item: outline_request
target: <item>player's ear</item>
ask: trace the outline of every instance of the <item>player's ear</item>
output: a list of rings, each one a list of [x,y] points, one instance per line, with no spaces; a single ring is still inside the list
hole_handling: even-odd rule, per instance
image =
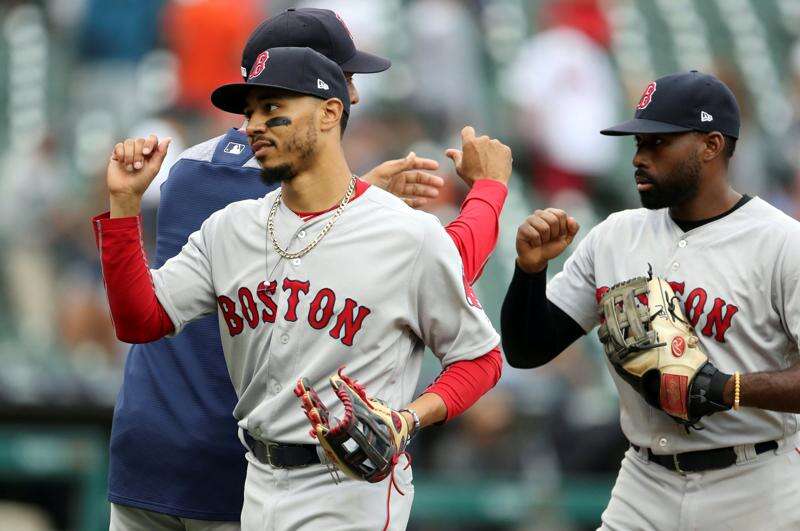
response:
[[[336,128],[339,124],[342,118],[344,110],[344,104],[337,98],[323,100],[319,108],[320,129],[325,132]]]
[[[703,135],[703,141],[701,149],[701,160],[704,162],[710,162],[715,159],[721,157],[723,153],[725,145],[725,141],[724,136],[720,133],[716,131]]]

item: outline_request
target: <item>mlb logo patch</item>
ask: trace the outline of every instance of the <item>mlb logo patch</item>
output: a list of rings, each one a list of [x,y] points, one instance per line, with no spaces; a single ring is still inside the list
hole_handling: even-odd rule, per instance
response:
[[[228,142],[224,149],[224,152],[235,155],[239,155],[243,153],[246,145],[242,144],[233,142]]]

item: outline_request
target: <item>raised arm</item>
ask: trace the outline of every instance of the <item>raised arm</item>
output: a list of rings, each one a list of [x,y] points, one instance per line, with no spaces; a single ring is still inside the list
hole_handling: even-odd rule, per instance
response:
[[[499,219],[508,193],[507,184],[511,174],[512,159],[510,148],[499,141],[485,136],[477,137],[473,127],[467,126],[462,129],[462,149],[447,149],[445,155],[453,160],[457,174],[471,188],[462,205],[459,216],[446,226],[447,233],[457,246],[466,278],[471,285],[479,278],[485,264],[496,246],[499,233]],[[430,171],[439,169],[439,164],[435,160],[420,157],[411,151],[406,158],[386,161],[365,174],[361,178],[400,197],[409,205],[415,208],[423,207],[430,198],[435,198],[445,181]]]
[[[550,208],[545,210],[537,210],[522,223],[518,229],[516,243],[518,255],[514,274],[501,310],[501,330],[505,355],[510,365],[519,368],[533,368],[543,365],[553,359],[585,332],[579,324],[546,297],[546,270],[548,261],[560,255],[573,240],[579,229],[579,224],[562,210]]]
[[[491,139],[487,136],[476,137],[475,129],[468,125],[461,130],[462,150],[448,149],[445,154],[452,159],[457,173],[471,189],[462,205],[459,216],[446,226],[446,231],[457,247],[463,264],[465,277],[470,284],[474,283],[480,276],[487,261],[496,246],[499,233],[499,219],[508,192],[507,184],[512,172],[512,154],[510,148],[497,139]]]
[[[157,298],[143,248],[140,218],[142,196],[160,169],[170,142],[169,137],[160,142],[154,134],[147,138],[129,139],[116,144],[110,158],[106,175],[106,182],[109,194],[110,212],[93,218],[92,223],[98,249],[101,255],[101,266],[116,335],[122,342],[141,343],[157,340],[173,331],[174,327],[169,317]]]

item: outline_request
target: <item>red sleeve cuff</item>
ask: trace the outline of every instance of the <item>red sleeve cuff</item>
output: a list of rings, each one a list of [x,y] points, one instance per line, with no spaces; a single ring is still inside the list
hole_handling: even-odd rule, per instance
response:
[[[126,231],[132,229],[136,229],[138,234],[141,222],[140,216],[114,218],[110,218],[110,212],[106,212],[95,216],[91,219],[95,240],[96,246],[100,251],[100,234],[118,230]]]
[[[446,422],[458,416],[470,407],[496,384],[502,374],[502,357],[498,346],[479,358],[459,361],[449,365],[424,392],[438,395],[443,401],[447,409]]]
[[[489,179],[480,179],[475,182],[466,197],[462,205],[462,210],[468,201],[475,199],[479,199],[484,201],[491,205],[497,211],[498,217],[501,212],[508,194],[508,187],[503,183]]]

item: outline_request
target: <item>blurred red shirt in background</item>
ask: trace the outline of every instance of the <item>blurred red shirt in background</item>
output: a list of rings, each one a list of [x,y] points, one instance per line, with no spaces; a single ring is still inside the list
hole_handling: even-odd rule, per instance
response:
[[[179,60],[180,92],[177,105],[184,110],[197,110],[208,114],[212,112],[209,98],[212,91],[221,84],[240,81],[241,52],[250,33],[266,16],[263,1],[249,0],[170,0],[163,10],[163,27],[165,38],[170,48]]]

